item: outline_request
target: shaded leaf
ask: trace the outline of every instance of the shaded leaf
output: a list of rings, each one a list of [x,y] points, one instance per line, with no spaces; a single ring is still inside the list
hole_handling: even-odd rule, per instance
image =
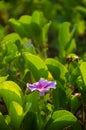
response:
[[[24,130],[38,130],[38,126],[37,121],[36,113],[32,112],[29,111],[25,116],[23,120],[22,127]]]
[[[82,130],[80,125],[78,121],[77,122],[77,118],[71,113],[65,110],[58,110],[60,111],[55,111],[52,116],[48,123],[47,124],[45,130],[53,130],[51,129],[56,130],[62,130],[67,127],[70,127],[71,130],[77,130],[75,129]]]
[[[5,119],[1,112],[0,113],[0,130],[11,130],[7,124],[6,125]]]
[[[47,58],[45,62],[48,67],[49,70],[54,78],[55,80],[56,78],[56,80],[60,78],[65,80],[66,74],[67,74],[67,70],[64,65],[59,62],[59,61],[52,58]]]
[[[62,87],[62,84],[58,81],[57,80],[57,85],[55,90],[53,90],[52,94],[53,92],[53,100],[52,98],[54,107],[55,110],[60,109],[66,109],[67,101],[67,99],[65,89],[63,85]]]
[[[34,112],[38,112],[39,110],[39,97],[40,99],[39,93],[35,91],[35,92],[30,93],[29,95],[25,95],[24,97],[24,101],[26,105],[27,103],[30,104],[31,104],[30,109],[30,111]]]
[[[77,96],[75,95],[73,95],[71,99],[71,112],[75,114],[76,110],[77,111],[81,104]]]

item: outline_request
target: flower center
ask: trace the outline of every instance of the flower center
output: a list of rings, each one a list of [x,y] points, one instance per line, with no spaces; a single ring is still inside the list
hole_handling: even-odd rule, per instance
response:
[[[44,86],[40,84],[39,86],[39,90],[40,89],[44,88]]]

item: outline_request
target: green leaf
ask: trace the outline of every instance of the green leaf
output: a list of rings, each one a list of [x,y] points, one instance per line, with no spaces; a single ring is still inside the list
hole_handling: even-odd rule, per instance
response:
[[[28,36],[28,35],[25,29],[21,23],[13,18],[11,18],[11,20],[10,18],[8,22],[13,26],[13,27],[16,32],[19,33],[19,34],[21,37]]]
[[[9,75],[1,77],[0,78],[0,83],[1,83],[7,80],[8,76]]]
[[[24,73],[25,69],[25,60],[22,54],[22,52],[20,55],[15,58],[14,63],[14,64],[16,68],[17,69],[21,72]]]
[[[67,99],[65,89],[62,84],[58,81],[57,82],[57,86],[55,90],[54,89],[52,93],[53,95],[53,99],[52,97],[54,108],[55,110],[59,109],[57,110],[62,109],[66,109],[67,101]]]
[[[24,44],[24,48],[25,52],[29,52],[33,54],[36,54],[36,50],[34,46],[31,42],[30,40],[29,42],[28,42]]]
[[[60,50],[60,55],[62,55],[67,43],[69,42],[70,38],[69,30],[70,24],[71,23],[65,22],[62,24],[61,25],[59,30],[59,34],[58,38]]]
[[[67,70],[64,65],[59,62],[59,61],[52,58],[47,58],[45,62],[48,67],[49,70],[54,78],[54,79],[58,80],[59,79],[63,79],[64,81],[67,73]]]
[[[0,130],[11,130],[7,124],[6,125],[5,119],[1,112],[0,113]]]
[[[86,104],[86,85],[85,85],[83,80],[81,76],[78,77],[76,83],[77,81],[77,86],[81,94],[82,99],[84,104]]]
[[[78,109],[81,104],[77,96],[75,95],[73,95],[71,99],[71,112],[75,114],[75,113]]]
[[[86,93],[85,95],[86,91],[86,62],[82,62],[79,68],[80,74],[81,74],[77,79],[77,83],[79,90],[81,93],[82,99],[85,105],[86,103]]]
[[[62,24],[61,24],[59,32],[59,38],[58,39],[60,44],[63,45],[64,48],[68,42],[70,38],[69,30],[70,24],[71,23],[65,22]],[[62,46],[61,45],[61,47],[62,47]]]
[[[47,43],[48,37],[47,35],[48,33],[49,28],[51,24],[51,22],[50,22],[46,24],[45,24],[42,29],[43,41],[43,43]]]
[[[31,16],[27,15],[24,15],[19,18],[19,22],[23,24],[24,25],[26,25],[26,28],[31,22]]]
[[[83,35],[85,31],[85,21],[83,20],[79,20],[77,24],[78,24],[77,27],[78,25],[77,29],[79,34]]]
[[[17,40],[21,41],[21,40],[20,36],[16,33],[12,33],[7,35],[3,38],[2,43],[8,44],[6,43],[10,42],[14,44],[16,44],[16,41],[19,41]]]
[[[36,11],[34,11],[32,15],[32,19],[31,22],[34,23],[35,23],[41,26],[42,27],[46,22],[46,20],[42,12]]]
[[[41,46],[43,42],[42,37],[42,29],[37,23],[33,22],[30,24],[31,32],[30,30],[31,36],[32,39],[33,37],[33,40],[36,45],[40,45]]]
[[[33,55],[29,53],[25,52],[24,55],[26,60],[27,66],[28,64],[27,68],[31,70],[29,71],[31,71],[33,75],[36,80],[39,80],[40,76],[41,77],[47,78],[48,74],[48,68],[47,67],[41,58],[35,55]]]
[[[4,27],[0,25],[0,41],[1,41],[5,34],[5,28]]]
[[[81,130],[81,127],[78,121],[77,122],[77,118],[71,113],[65,110],[58,110],[60,111],[55,111],[52,116],[51,118],[48,122],[45,128],[45,130],[62,130],[69,127],[70,129],[74,130],[79,129],[77,130]]]
[[[39,22],[43,22],[43,20],[41,21],[42,16],[43,14],[37,11],[33,13],[32,17],[27,15],[25,15],[21,17],[20,17],[19,21],[23,26],[28,34],[28,35],[29,38],[33,38],[33,41],[37,44],[42,44],[42,29],[40,25],[41,23]]]
[[[31,16],[27,15],[24,15],[20,17],[18,21],[19,21],[24,28],[28,35],[28,37],[31,37]],[[26,36],[27,36],[27,35],[26,34]]]
[[[12,124],[15,128],[19,128],[22,122],[24,115],[22,106],[18,103],[14,101],[12,101],[10,105],[9,112],[9,113],[11,120],[11,126]]]
[[[85,87],[86,85],[86,62],[83,62],[80,67],[81,74],[84,81]]]
[[[58,39],[60,52],[60,56],[63,56],[61,57],[65,56],[66,52],[67,54],[70,53],[76,49],[76,45],[74,39],[72,39],[76,28],[76,27],[75,25],[70,33],[70,23],[69,22],[65,22],[63,23],[62,23],[59,30],[59,34]]]
[[[20,50],[22,45],[21,43],[21,39],[18,34],[14,33],[12,33],[7,35],[6,35],[1,42],[1,44],[2,50],[1,48],[2,52],[3,56],[4,56],[3,61],[9,62],[13,60],[15,58],[19,48]]]
[[[80,5],[76,6],[76,8],[75,9],[81,13],[86,15],[86,8],[83,6],[78,6]]]
[[[12,18],[8,20],[10,21],[9,22],[13,27],[16,32],[18,32],[21,37],[25,37],[25,36],[33,39],[34,44],[37,44],[41,46],[43,43],[44,42],[48,41],[47,40],[47,35],[48,29],[50,25],[50,23],[46,24],[46,20],[42,12],[36,11],[34,11],[32,15],[33,16],[25,15],[20,17],[19,20],[16,20]]]
[[[72,39],[70,44],[69,45],[68,44],[66,48],[67,50],[67,54],[65,55],[67,55],[75,51],[76,47],[76,44],[75,39]]]
[[[19,86],[15,83],[11,81],[6,81],[2,83],[0,83],[0,96],[2,96],[6,104],[8,110],[9,112],[9,108],[12,101],[16,101],[17,102],[21,105],[22,105],[22,98],[23,94],[22,91]]]
[[[34,92],[30,93],[32,94],[26,95],[24,96],[24,100],[25,104],[28,104],[26,103],[31,104],[30,111],[34,112],[38,112],[39,110],[39,99],[40,97],[38,92],[36,91]]]
[[[23,120],[22,126],[24,130],[40,130],[38,129],[37,118],[36,113],[32,112],[29,111],[25,116]]]
[[[7,48],[7,53],[4,59],[6,62],[11,62],[16,56],[18,49],[17,51],[17,46],[16,45],[11,43],[10,41],[6,46]]]
[[[14,50],[16,51],[17,50],[17,48],[20,50],[22,47],[21,39],[20,36],[17,33],[12,33],[5,36],[3,39],[1,43],[5,45],[6,49],[8,49],[8,51],[12,51],[12,50],[14,51]],[[10,47],[13,47],[13,48],[10,48]],[[11,52],[8,52],[11,53]],[[11,49],[13,49],[11,50]]]

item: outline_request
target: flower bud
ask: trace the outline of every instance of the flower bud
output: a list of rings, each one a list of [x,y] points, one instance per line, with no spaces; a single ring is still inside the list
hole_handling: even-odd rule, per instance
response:
[[[66,60],[68,63],[72,62],[72,57],[71,56],[67,56],[66,59]]]

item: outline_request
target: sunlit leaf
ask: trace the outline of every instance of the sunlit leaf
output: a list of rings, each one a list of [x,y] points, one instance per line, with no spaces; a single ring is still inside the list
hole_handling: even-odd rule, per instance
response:
[[[0,83],[1,83],[7,80],[8,76],[9,75],[1,77],[0,78]]]
[[[31,37],[31,16],[27,15],[24,15],[20,17],[18,21],[19,21],[24,28],[28,35],[28,37]]]
[[[6,49],[9,51],[10,50],[11,51],[11,49],[13,50],[15,50],[16,46],[18,49],[21,49],[22,47],[21,39],[20,36],[17,33],[12,33],[5,36],[2,41],[1,43],[4,44],[7,48]],[[13,48],[10,48],[10,46],[12,47],[13,46]],[[16,49],[17,50],[17,49]],[[10,53],[11,53],[11,52]]]
[[[24,15],[19,18],[19,22],[20,22],[25,25],[27,26],[28,25],[31,23],[31,16],[27,15]]]
[[[35,11],[34,11],[32,15],[32,21],[31,19],[32,23],[35,23],[41,26],[42,27],[46,22],[46,20],[43,14],[43,12]]]
[[[0,96],[2,96],[5,102],[8,109],[9,111],[10,103],[13,101],[15,101],[22,105],[22,95],[23,95],[22,91],[19,86],[15,83],[11,81],[6,81],[2,83],[0,83]]]
[[[13,18],[9,19],[9,22],[13,27],[16,32],[18,32],[21,37],[28,36],[27,32],[26,32],[24,27],[23,27],[21,23]]]
[[[35,55],[33,55],[29,53],[25,52],[27,53],[24,53],[24,55],[26,60],[27,66],[28,64],[27,68],[29,68],[33,75],[36,80],[39,80],[40,76],[41,77],[47,78],[48,74],[48,68],[47,67],[41,58]]]
[[[82,76],[86,87],[86,62],[83,62],[80,67],[81,73]]]
[[[23,109],[21,105],[14,101],[12,101],[10,105],[9,112],[10,117],[11,119],[11,123],[15,128],[19,128],[22,122],[24,116]]]

